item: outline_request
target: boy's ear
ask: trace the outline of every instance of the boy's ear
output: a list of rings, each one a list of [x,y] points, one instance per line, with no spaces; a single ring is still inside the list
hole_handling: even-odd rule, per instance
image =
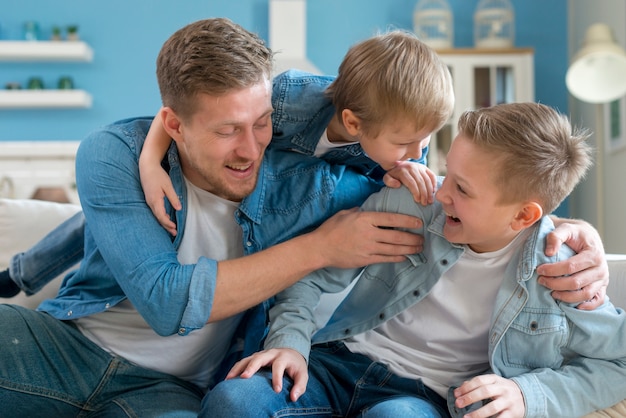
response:
[[[345,128],[349,135],[353,136],[357,136],[361,129],[361,121],[352,111],[348,109],[344,109],[341,114],[343,124]]]
[[[543,216],[543,210],[540,204],[536,202],[533,201],[524,203],[522,207],[516,215],[513,220],[511,226],[513,230],[522,230],[527,228],[531,226],[538,220]]]
[[[182,124],[179,118],[176,114],[171,108],[167,107],[162,107],[160,110],[160,114],[163,127],[170,137],[175,140],[179,140],[182,136]]]

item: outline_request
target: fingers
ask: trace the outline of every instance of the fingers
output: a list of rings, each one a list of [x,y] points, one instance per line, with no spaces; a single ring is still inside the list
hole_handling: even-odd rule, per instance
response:
[[[455,402],[455,406],[459,408],[466,408],[480,401],[484,405],[464,416],[471,418],[486,418],[494,416],[509,417],[524,417],[526,411],[523,396],[520,389],[514,381],[492,374],[488,374],[475,377],[465,382],[459,387],[454,390]]]
[[[372,225],[383,228],[397,228],[414,229],[422,227],[422,220],[413,216],[396,213],[382,212],[360,212],[359,216],[367,217]]]

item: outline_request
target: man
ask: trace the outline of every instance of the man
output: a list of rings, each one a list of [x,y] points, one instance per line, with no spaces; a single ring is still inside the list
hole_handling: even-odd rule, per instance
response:
[[[9,414],[28,417],[42,413],[59,416],[95,413],[110,416],[152,416],[166,412],[178,416],[196,416],[204,392],[214,384],[239,322],[248,327],[247,351],[256,350],[265,330],[265,311],[270,297],[312,271],[326,266],[355,267],[376,262],[401,261],[404,254],[421,251],[421,237],[384,227],[414,228],[421,224],[418,219],[394,214],[342,211],[325,222],[332,213],[357,206],[381,185],[342,167],[288,152],[264,151],[271,139],[271,53],[259,38],[224,19],[210,19],[188,25],[168,39],[157,60],[157,73],[164,107],[160,115],[168,134],[175,140],[164,163],[183,205],[176,215],[177,234],[175,239],[157,223],[145,201],[139,178],[138,159],[151,119],[124,120],[95,132],[82,142],[77,157],[77,184],[86,221],[84,257],[79,270],[67,276],[56,298],[43,303],[37,312],[11,306],[0,306],[0,343],[3,349],[0,371],[0,398]],[[598,263],[587,256],[587,267]]]
[[[56,298],[43,303],[37,312],[6,305],[0,307],[3,350],[0,395],[5,413],[17,416],[34,416],[41,412],[56,416],[76,415],[83,411],[115,416],[152,416],[167,410],[179,416],[196,416],[204,391],[212,385],[244,310],[263,302],[309,272],[325,266],[357,266],[377,261],[399,261],[403,254],[418,251],[422,239],[413,235],[376,226],[413,227],[420,223],[416,218],[342,212],[312,232],[313,228],[340,209],[354,207],[381,185],[340,166],[333,167],[320,160],[287,153],[263,153],[271,138],[271,53],[259,38],[224,19],[211,19],[193,23],[174,34],[163,47],[156,68],[164,105],[161,117],[175,144],[167,155],[168,171],[184,204],[177,216],[178,233],[175,240],[158,224],[145,203],[136,162],[151,119],[124,120],[93,133],[82,142],[77,155],[77,184],[86,221],[84,258],[79,269],[67,277]],[[261,316],[257,333],[263,336],[265,316]],[[253,315],[247,323],[255,324]]]

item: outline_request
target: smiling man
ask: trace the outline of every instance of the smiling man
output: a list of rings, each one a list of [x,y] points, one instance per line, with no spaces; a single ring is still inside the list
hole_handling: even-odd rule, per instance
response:
[[[418,218],[380,213],[341,212],[322,225],[327,218],[342,209],[355,207],[381,185],[340,166],[331,166],[322,160],[293,153],[265,151],[272,137],[271,71],[272,55],[261,39],[226,19],[207,19],[190,24],[174,34],[164,45],[157,61],[157,74],[164,107],[160,113],[167,131],[175,142],[162,162],[182,203],[181,211],[170,210],[177,227],[175,236],[161,227],[146,204],[139,176],[138,158],[153,118],[122,120],[94,132],[82,141],[77,156],[77,184],[86,221],[84,257],[78,270],[67,276],[56,298],[46,301],[35,311],[9,305],[0,305],[0,345],[4,348],[0,362],[0,398],[4,416],[73,416],[92,413],[101,416],[159,416],[196,417],[204,394],[215,383],[239,324],[249,325],[248,350],[257,349],[265,330],[267,299],[313,270],[326,266],[358,266],[378,261],[397,261],[420,248],[421,236],[376,226],[412,228],[420,224]]]

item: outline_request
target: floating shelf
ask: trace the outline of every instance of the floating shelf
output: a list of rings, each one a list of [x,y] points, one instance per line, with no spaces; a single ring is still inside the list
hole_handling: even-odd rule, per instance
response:
[[[0,41],[0,61],[63,61],[90,62],[93,58],[93,50],[85,42],[79,41]]]
[[[90,108],[92,103],[92,96],[85,91],[81,90],[5,90],[0,92],[0,109],[47,108]]]

